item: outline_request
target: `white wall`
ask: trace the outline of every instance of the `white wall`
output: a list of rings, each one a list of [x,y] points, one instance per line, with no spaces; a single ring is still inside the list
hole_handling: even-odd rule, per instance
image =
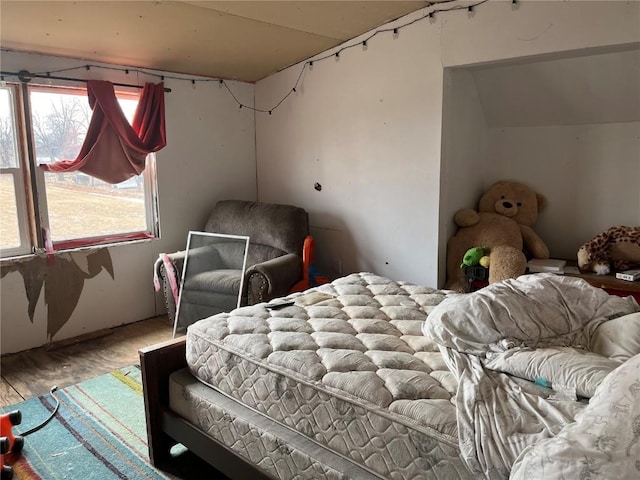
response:
[[[356,47],[342,53],[338,62],[332,58],[314,63],[313,70],[306,72],[296,95],[289,98],[272,116],[257,116],[258,199],[294,203],[308,208],[318,240],[320,269],[334,274],[336,262],[341,261],[344,272],[367,269],[386,276],[437,286],[438,282],[439,237],[451,222],[444,214],[439,223],[441,166],[440,133],[443,128],[443,67],[458,67],[540,55],[553,56],[565,51],[636,43],[640,42],[639,2],[566,2],[524,1],[513,7],[510,2],[490,2],[477,7],[471,14],[465,10],[436,14],[434,21],[426,19],[401,29],[397,39],[390,32],[376,36],[365,50]],[[291,89],[302,66],[296,65],[256,84],[256,106],[269,108]],[[469,138],[457,151],[470,152],[482,134]],[[401,25],[428,12],[424,10],[387,26]],[[475,174],[467,171],[443,172],[452,179]],[[449,192],[444,195],[445,206],[450,209],[458,199]],[[316,180],[323,185],[322,193],[312,190]],[[445,133],[442,149],[450,147]]]
[[[114,268],[115,281],[104,271],[94,278],[86,280],[78,304],[69,320],[52,340],[58,340],[154,316],[163,313],[160,297],[153,292],[152,265],[160,252],[169,252],[184,248],[188,231],[202,228],[210,209],[217,200],[225,198],[256,200],[255,120],[253,112],[248,109],[240,109],[224,88],[220,88],[217,82],[197,83],[195,87],[188,81],[166,79],[164,84],[173,90],[165,95],[166,111],[167,147],[157,153],[157,173],[161,230],[162,239],[108,247]],[[1,354],[10,353],[46,344],[47,310],[42,290],[33,323],[28,319],[25,289],[21,275],[13,271],[0,280]],[[34,73],[87,64],[83,61],[9,52],[1,52],[2,71],[28,70]],[[91,78],[130,83],[160,80],[97,69],[86,72],[82,70],[65,72],[66,76],[80,77],[89,74]],[[253,105],[254,85],[237,82],[227,82],[242,103]]]
[[[321,271],[334,275],[360,270],[371,271],[392,277],[434,283],[437,260],[431,253],[437,249],[438,200],[441,124],[430,120],[440,117],[442,101],[442,70],[439,66],[439,28],[409,28],[393,40],[390,35],[377,37],[369,41],[367,50],[360,47],[343,52],[338,61],[331,59],[316,63],[304,74],[303,87],[271,115],[257,115],[258,191],[260,200],[295,204],[307,208],[316,242],[318,263]],[[301,69],[300,64],[257,84],[257,108],[269,107],[291,88]],[[322,191],[313,190],[316,182],[322,184]]]
[[[574,259],[580,246],[602,231],[617,225],[640,226],[640,122],[628,122],[607,124],[518,128],[493,128],[489,130],[488,156],[491,165],[487,173],[493,178],[514,178],[521,179],[548,198],[548,208],[540,214],[535,229],[548,245],[552,257]]]

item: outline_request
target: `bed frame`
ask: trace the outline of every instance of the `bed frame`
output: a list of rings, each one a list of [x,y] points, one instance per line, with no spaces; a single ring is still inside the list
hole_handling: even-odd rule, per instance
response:
[[[170,448],[179,442],[231,480],[253,479],[258,480],[273,480],[272,476],[268,475],[224,445],[211,438],[206,433],[173,412],[169,405],[169,376],[174,372],[186,367],[186,338],[182,337],[151,346],[139,350],[142,375],[145,410],[150,461],[153,466],[160,469],[171,461]]]

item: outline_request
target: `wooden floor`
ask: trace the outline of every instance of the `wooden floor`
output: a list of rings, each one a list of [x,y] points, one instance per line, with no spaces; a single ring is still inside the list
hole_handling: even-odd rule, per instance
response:
[[[54,386],[61,388],[116,369],[139,363],[138,349],[172,338],[172,326],[165,315],[119,327],[104,330],[75,339],[60,342],[47,346],[4,356],[0,360],[0,407],[14,404],[28,398],[45,394]]]

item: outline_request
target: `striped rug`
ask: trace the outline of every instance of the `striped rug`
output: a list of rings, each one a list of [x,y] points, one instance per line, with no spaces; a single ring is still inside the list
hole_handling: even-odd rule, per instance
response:
[[[60,390],[55,393],[60,401],[60,407],[54,419],[41,429],[27,436],[22,453],[17,459],[9,458],[14,470],[14,480],[57,479],[102,480],[113,479],[135,479],[220,478],[194,456],[187,460],[188,468],[183,472],[161,472],[153,468],[149,462],[140,368],[134,366],[115,371]],[[48,417],[55,407],[55,401],[50,394],[0,409],[4,413],[18,408],[22,413],[22,424],[13,428],[14,434],[28,430]]]

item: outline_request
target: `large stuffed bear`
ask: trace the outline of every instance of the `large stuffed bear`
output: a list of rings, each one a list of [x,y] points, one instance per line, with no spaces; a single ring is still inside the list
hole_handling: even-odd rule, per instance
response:
[[[459,228],[457,232],[448,242],[447,259],[447,281],[446,288],[459,291],[468,291],[468,286],[461,263],[466,252],[473,247],[483,247],[489,250],[489,284],[508,278],[514,278],[525,273],[527,260],[525,253],[534,258],[549,259],[549,251],[545,243],[534,231],[532,227],[544,205],[544,199],[530,188],[520,183],[509,181],[500,181],[492,185],[480,199],[478,211],[467,209],[458,210],[453,219]]]

